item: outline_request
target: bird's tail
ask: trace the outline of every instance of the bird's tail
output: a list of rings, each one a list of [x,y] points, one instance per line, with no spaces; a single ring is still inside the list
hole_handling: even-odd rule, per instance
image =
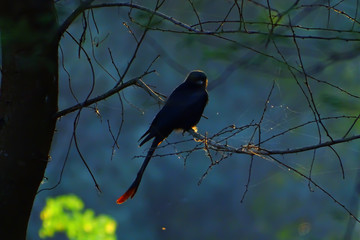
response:
[[[156,147],[162,142],[163,138],[156,137],[153,142],[142,165],[138,173],[136,178],[132,184],[129,188],[121,197],[117,199],[117,204],[121,204],[125,202],[128,198],[133,198],[136,193],[137,190],[141,181],[143,174],[152,156],[155,151]]]

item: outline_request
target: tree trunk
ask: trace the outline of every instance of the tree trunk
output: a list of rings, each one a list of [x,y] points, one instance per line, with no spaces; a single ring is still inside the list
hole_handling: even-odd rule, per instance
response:
[[[56,122],[53,116],[57,110],[58,84],[58,72],[57,43],[54,39],[57,23],[56,15],[53,0],[35,0],[9,1],[1,0],[0,5],[0,18],[2,66],[0,97],[0,216],[0,239],[26,239],[26,231],[34,199],[38,188],[43,178]]]

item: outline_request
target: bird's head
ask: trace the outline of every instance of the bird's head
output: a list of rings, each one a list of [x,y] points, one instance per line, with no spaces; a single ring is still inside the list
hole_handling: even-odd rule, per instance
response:
[[[201,86],[205,88],[206,88],[208,84],[208,80],[206,75],[203,71],[197,70],[193,70],[195,71],[190,72],[185,81],[189,83],[197,86]]]

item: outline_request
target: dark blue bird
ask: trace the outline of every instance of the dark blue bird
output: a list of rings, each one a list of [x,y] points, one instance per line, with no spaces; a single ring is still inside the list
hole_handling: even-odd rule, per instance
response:
[[[139,140],[143,139],[139,146],[141,146],[154,137],[154,139],[145,159],[142,166],[139,171],[135,180],[129,188],[117,201],[118,205],[124,202],[130,197],[133,198],[138,188],[142,178],[142,176],[156,148],[162,141],[168,137],[173,130],[180,130],[187,131],[194,127],[199,122],[205,107],[208,101],[208,94],[206,90],[208,82],[207,78],[204,72],[197,70],[190,73],[182,84],[177,87],[168,98],[165,104],[155,117],[149,128]]]

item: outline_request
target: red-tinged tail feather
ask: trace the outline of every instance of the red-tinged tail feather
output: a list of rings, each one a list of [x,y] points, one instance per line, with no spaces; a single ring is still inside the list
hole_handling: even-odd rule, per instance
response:
[[[137,183],[137,186],[133,186],[133,185],[119,198],[118,198],[116,202],[117,204],[121,204],[128,200],[128,198],[133,198],[137,190],[138,185]]]

